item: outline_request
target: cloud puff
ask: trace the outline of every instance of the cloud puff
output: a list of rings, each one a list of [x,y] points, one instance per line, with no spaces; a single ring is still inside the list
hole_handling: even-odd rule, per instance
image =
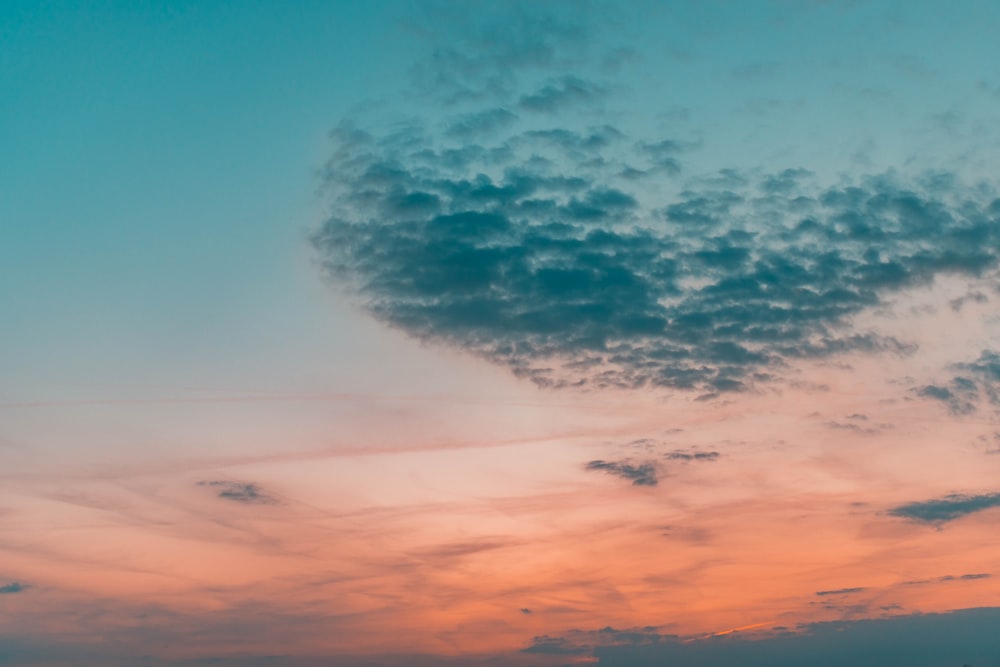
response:
[[[613,461],[593,460],[586,464],[586,470],[602,471],[631,481],[634,486],[656,486],[658,482],[658,474],[655,464],[651,462],[647,462],[636,464],[626,461]]]
[[[219,480],[198,482],[200,486],[214,487],[217,491],[217,497],[230,501],[247,504],[277,504],[276,499],[262,491],[260,487],[253,483]]]
[[[1000,493],[976,495],[949,494],[943,498],[909,503],[893,508],[887,512],[891,515],[923,523],[936,524],[941,524],[952,521],[977,512],[1000,506]]]
[[[981,189],[929,188],[886,173],[831,187],[814,185],[808,172],[794,169],[661,196],[672,188],[645,188],[622,176],[627,164],[653,169],[680,149],[675,139],[632,143],[614,127],[522,129],[518,124],[491,143],[451,142],[419,125],[379,137],[344,125],[335,134],[337,145],[327,170],[333,208],[311,239],[329,280],[353,294],[374,317],[419,339],[462,348],[544,386],[634,387],[661,386],[713,393],[744,390],[781,375],[795,360],[821,358],[852,351],[901,354],[914,349],[905,342],[854,326],[854,315],[882,305],[903,289],[924,285],[943,273],[977,277],[996,268],[1000,259],[1000,202]],[[993,373],[992,358],[965,373]],[[926,388],[925,395],[946,400],[947,388]]]
[[[22,592],[28,588],[27,586],[20,583],[16,581],[0,586],[0,594],[13,594]]]

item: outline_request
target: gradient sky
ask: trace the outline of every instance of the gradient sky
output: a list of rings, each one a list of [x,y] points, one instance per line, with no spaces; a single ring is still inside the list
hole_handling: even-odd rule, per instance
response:
[[[1000,666],[1000,175],[1000,6],[993,2],[344,2],[2,2],[0,11],[0,665],[569,666]]]

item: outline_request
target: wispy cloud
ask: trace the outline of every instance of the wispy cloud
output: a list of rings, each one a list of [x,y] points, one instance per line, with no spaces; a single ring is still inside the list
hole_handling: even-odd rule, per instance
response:
[[[821,596],[848,595],[863,592],[868,589],[864,587],[853,587],[851,588],[846,588],[830,590],[818,591],[814,594],[817,596]]]
[[[914,580],[902,582],[901,585],[909,586],[914,585],[922,585],[936,583],[945,583],[957,581],[971,581],[991,578],[993,574],[987,573],[971,573],[956,576],[954,575],[946,575],[934,578],[935,579]]]
[[[663,454],[663,458],[673,461],[714,461],[719,458],[720,453],[716,451],[689,450],[673,450]]]

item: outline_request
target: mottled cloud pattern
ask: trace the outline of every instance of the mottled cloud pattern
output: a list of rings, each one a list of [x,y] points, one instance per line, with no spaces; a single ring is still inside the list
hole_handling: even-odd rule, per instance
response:
[[[858,178],[854,183],[820,186],[801,168],[758,176],[727,170],[695,187],[681,188],[670,172],[681,168],[677,157],[694,148],[670,139],[636,140],[611,126],[524,128],[509,111],[487,110],[480,116],[462,116],[442,134],[418,124],[381,135],[342,125],[327,173],[333,203],[330,216],[312,237],[328,277],[353,293],[374,317],[419,339],[465,349],[544,386],[634,387],[657,386],[715,392],[744,390],[775,377],[796,360],[822,358],[850,351],[904,353],[913,349],[908,342],[854,325],[854,316],[884,304],[903,289],[925,285],[944,273],[976,278],[996,268],[1000,254],[1000,202],[987,187],[962,187],[951,178],[905,178],[891,173]],[[927,388],[924,394],[947,401],[947,389]],[[477,124],[484,129],[478,142],[468,138]],[[550,89],[559,100],[572,88]],[[456,144],[447,137],[457,133],[467,139]]]

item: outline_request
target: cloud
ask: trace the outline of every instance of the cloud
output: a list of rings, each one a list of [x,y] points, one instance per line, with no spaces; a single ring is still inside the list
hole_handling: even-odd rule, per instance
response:
[[[217,488],[217,497],[230,501],[247,504],[276,504],[278,500],[262,491],[259,486],[253,483],[219,480],[201,481],[197,485]]]
[[[950,386],[932,385],[926,385],[918,388],[916,392],[918,396],[942,402],[947,406],[950,413],[954,415],[966,415],[974,413],[977,409],[975,402],[978,392],[975,384],[965,378],[957,377],[951,381]]]
[[[507,5],[477,5],[475,11],[429,11],[425,6],[414,24],[414,34],[429,38],[428,53],[415,65],[411,77],[419,95],[446,104],[474,100],[492,100],[512,95],[522,77],[579,61],[585,55],[592,40],[588,13],[578,6],[571,12],[558,12],[544,6],[532,6],[529,2]]]
[[[816,667],[840,667],[844,665],[905,665],[909,667],[939,667],[943,665],[994,665],[1000,653],[1000,643],[993,629],[1000,620],[1000,608],[982,608],[935,614],[902,615],[879,619],[817,623],[800,628],[798,632],[776,630],[768,636],[749,638],[736,633],[694,641],[688,641],[664,636],[658,641],[601,645],[595,633],[591,634],[593,653],[602,667],[649,667],[667,665],[674,667],[794,667],[807,664]]]
[[[543,635],[534,638],[532,643],[529,647],[522,649],[522,653],[536,654],[559,655],[579,655],[591,652],[587,647],[573,646],[566,638],[551,637]]]
[[[930,284],[941,275],[982,276],[1000,266],[1000,200],[983,184],[967,188],[955,174],[869,174],[826,183],[798,163],[766,172],[724,167],[707,176],[688,176],[688,156],[701,148],[701,139],[665,131],[631,132],[606,109],[623,91],[600,80],[596,66],[615,46],[599,39],[614,10],[597,6],[550,7],[520,4],[478,7],[475,12],[435,10],[413,30],[432,45],[414,77],[432,104],[423,122],[416,107],[407,123],[361,129],[344,124],[333,133],[335,145],[326,170],[331,213],[311,238],[326,277],[380,321],[422,341],[463,349],[545,387],[663,387],[695,391],[706,397],[749,389],[790,376],[799,362],[849,353],[909,355],[916,346],[858,324],[861,316],[891,302],[901,291]],[[961,412],[969,402],[945,381],[919,390]]]
[[[883,423],[871,425],[867,416],[855,414],[847,416],[844,421],[831,420],[823,423],[827,428],[839,431],[847,431],[859,434],[868,435],[876,434],[886,429],[891,428],[891,425]]]
[[[690,451],[684,450],[674,450],[664,454],[663,457],[668,460],[679,461],[715,461],[721,454],[716,451],[704,451],[694,450]]]
[[[943,524],[977,512],[1000,506],[1000,493],[973,495],[951,494],[938,499],[908,503],[888,510],[890,515],[924,523],[935,524]]]
[[[854,587],[852,588],[847,588],[831,590],[819,591],[814,594],[817,596],[846,595],[867,591],[866,587]]]
[[[561,110],[568,106],[591,103],[607,94],[607,89],[593,82],[570,75],[562,77],[547,84],[533,93],[521,97],[518,103],[520,109],[535,112],[550,113]]]
[[[621,630],[609,626],[595,631],[571,631],[560,637],[555,637],[546,635],[535,637],[529,647],[521,650],[525,653],[532,653],[562,655],[583,655],[592,653],[595,646],[603,646],[626,645],[630,646],[645,645],[677,638],[671,635],[661,635],[656,627],[651,627]]]
[[[906,581],[900,585],[921,585],[935,583],[944,583],[956,581],[966,581],[987,579],[993,576],[989,573],[971,573],[957,576],[951,575],[946,575],[938,577],[934,579]]]
[[[0,594],[13,594],[22,592],[29,587],[16,581],[9,583],[5,585],[0,586]]]
[[[462,348],[546,387],[668,387],[714,394],[748,389],[780,377],[799,359],[819,359],[850,352],[899,355],[913,352],[912,344],[855,325],[855,316],[888,303],[901,290],[926,285],[944,273],[975,278],[995,269],[1000,261],[1000,202],[978,190],[955,186],[945,194],[889,173],[860,178],[853,183],[821,188],[798,168],[727,186],[684,190],[666,199],[620,176],[626,162],[653,166],[649,146],[666,155],[676,148],[672,140],[631,144],[619,129],[605,127],[510,130],[493,142],[450,145],[421,128],[382,137],[342,127],[328,170],[333,212],[311,237],[326,276],[379,320],[421,340]],[[927,386],[922,393],[965,410],[957,387]],[[994,371],[992,356],[963,371],[978,383]]]
[[[515,123],[517,119],[517,115],[504,108],[496,108],[464,115],[456,119],[445,132],[449,136],[464,139],[469,139],[488,134],[498,131]]]
[[[992,350],[984,349],[975,361],[951,364],[950,368],[957,373],[945,384],[933,384],[919,387],[915,390],[917,395],[944,403],[952,414],[965,415],[975,413],[984,400],[996,407],[1000,407],[1000,354]]]
[[[626,461],[608,462],[601,460],[594,460],[586,463],[586,470],[602,471],[631,481],[634,486],[656,486],[658,482],[658,474],[655,464],[651,462],[636,464]]]

